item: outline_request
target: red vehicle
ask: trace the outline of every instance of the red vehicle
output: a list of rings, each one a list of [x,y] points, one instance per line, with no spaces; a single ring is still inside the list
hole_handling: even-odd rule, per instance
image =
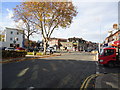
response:
[[[18,51],[26,51],[24,48],[20,47],[19,47],[14,50]]]
[[[99,64],[102,64],[106,66],[107,65],[111,67],[113,67],[117,65],[117,66],[120,65],[120,47],[116,46],[118,47],[107,47],[102,49],[98,57],[98,60]]]

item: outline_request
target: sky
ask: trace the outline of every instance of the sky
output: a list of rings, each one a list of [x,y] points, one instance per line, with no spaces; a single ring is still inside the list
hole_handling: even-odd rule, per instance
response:
[[[106,37],[107,37],[109,29],[110,30],[112,30],[112,25],[116,23],[118,23],[118,0],[114,0],[114,3],[113,0],[106,0],[99,2],[98,1],[98,0],[80,0],[82,1],[77,0],[73,0],[73,4],[76,6],[77,10],[78,13],[76,17],[73,18],[73,22],[70,27],[71,28],[64,29],[60,28],[54,31],[51,37],[62,38],[71,38],[73,37],[82,38],[88,41],[99,42],[103,42]],[[8,27],[15,28],[16,25],[15,24],[14,20],[12,19],[13,13],[13,8],[15,8],[15,6],[20,4],[20,2],[14,2],[17,0],[12,0],[12,2],[9,0],[5,0],[0,4],[0,8],[2,8],[0,14],[0,27],[5,28],[3,27]],[[34,35],[30,38],[33,40],[38,41],[36,40],[41,40],[41,35]]]

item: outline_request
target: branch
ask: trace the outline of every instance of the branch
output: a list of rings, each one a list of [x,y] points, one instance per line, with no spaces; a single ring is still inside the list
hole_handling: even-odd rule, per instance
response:
[[[50,38],[51,35],[56,27],[58,26],[59,22],[53,27],[53,28],[50,33],[48,38]]]

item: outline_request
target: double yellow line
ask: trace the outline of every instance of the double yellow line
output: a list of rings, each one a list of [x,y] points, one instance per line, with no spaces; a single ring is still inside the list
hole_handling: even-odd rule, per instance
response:
[[[93,74],[89,76],[88,76],[84,81],[80,88],[80,90],[86,90],[87,89],[89,84],[92,79],[98,76],[102,75],[104,74]]]

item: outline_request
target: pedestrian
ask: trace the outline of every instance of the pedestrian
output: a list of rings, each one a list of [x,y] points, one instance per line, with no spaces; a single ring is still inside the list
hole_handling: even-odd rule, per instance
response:
[[[52,49],[50,49],[50,54],[53,54]]]

